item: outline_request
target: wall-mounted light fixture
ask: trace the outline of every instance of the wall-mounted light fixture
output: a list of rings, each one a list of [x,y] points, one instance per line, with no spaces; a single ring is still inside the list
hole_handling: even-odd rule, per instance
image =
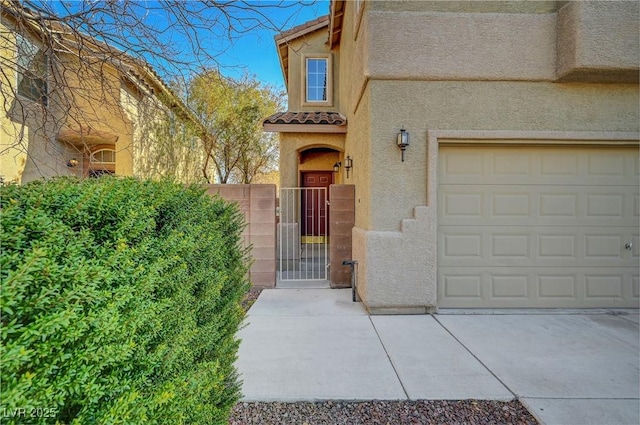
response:
[[[333,171],[336,173],[338,173],[340,169],[341,165],[341,162],[336,162],[333,166]]]
[[[396,142],[398,147],[401,149],[402,155],[402,162],[404,162],[404,154],[406,149],[409,145],[409,134],[405,129],[401,129],[399,133],[397,134],[397,138]]]
[[[347,178],[349,178],[349,173],[350,171],[353,167],[353,161],[351,157],[349,156],[348,155],[345,159],[345,164],[346,174]]]
[[[71,158],[73,159],[69,159],[66,165],[66,166],[70,168],[75,168],[77,165],[78,167],[79,161],[75,158]]]

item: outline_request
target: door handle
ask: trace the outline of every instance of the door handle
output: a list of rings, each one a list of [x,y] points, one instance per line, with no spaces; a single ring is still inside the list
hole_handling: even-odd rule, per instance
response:
[[[632,249],[633,245],[633,243],[631,242],[627,242],[625,245],[625,249],[630,250]]]

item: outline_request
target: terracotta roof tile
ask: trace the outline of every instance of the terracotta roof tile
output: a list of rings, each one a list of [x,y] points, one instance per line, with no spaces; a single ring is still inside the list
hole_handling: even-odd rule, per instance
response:
[[[340,113],[336,112],[279,112],[265,119],[264,124],[319,124],[336,125],[341,126],[346,125],[346,117]]]

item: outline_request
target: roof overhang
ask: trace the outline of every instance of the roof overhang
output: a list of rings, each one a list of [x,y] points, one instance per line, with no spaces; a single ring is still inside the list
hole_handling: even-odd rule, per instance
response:
[[[67,127],[61,130],[58,134],[57,139],[74,145],[83,146],[87,146],[103,144],[116,144],[119,138],[117,134],[102,130],[98,130],[90,126],[80,126],[76,128],[69,128]]]
[[[289,61],[288,54],[288,46],[291,41],[329,26],[329,16],[326,15],[292,28],[279,34],[274,37],[279,55],[281,68],[285,81],[285,86],[288,86],[288,65]]]
[[[337,133],[339,134],[347,132],[347,126],[346,117],[338,112],[279,112],[265,119],[263,123],[263,128],[265,132],[296,133]]]
[[[332,0],[330,6],[330,15],[329,35],[328,44],[330,49],[339,44],[341,36],[344,12],[345,0]]]
[[[347,125],[340,126],[336,125],[316,124],[264,124],[263,128],[265,132],[292,133],[324,133],[343,134],[347,132]]]

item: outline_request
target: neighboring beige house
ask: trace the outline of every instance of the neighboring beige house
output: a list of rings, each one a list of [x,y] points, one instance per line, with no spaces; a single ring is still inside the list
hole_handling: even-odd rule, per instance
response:
[[[280,133],[280,187],[305,186],[307,177],[325,176],[325,183],[355,185],[355,224],[350,258],[358,261],[357,290],[371,313],[424,313],[447,307],[475,308],[544,307],[555,308],[638,307],[640,298],[639,273],[640,168],[639,159],[639,2],[565,1],[461,2],[332,0],[329,16],[303,24],[275,37],[289,96],[288,111],[265,119],[264,129]],[[402,130],[409,135],[408,146],[398,149]],[[331,268],[344,260],[331,258]]]
[[[89,177],[107,173],[125,176],[157,177],[169,171],[186,181],[196,180],[192,156],[202,151],[187,147],[169,152],[158,144],[173,120],[195,120],[182,103],[148,65],[139,62],[121,52],[54,21],[44,20],[15,2],[1,0],[0,43],[0,90],[3,108],[0,118],[0,176],[3,182],[25,183],[37,179],[66,175]]]

